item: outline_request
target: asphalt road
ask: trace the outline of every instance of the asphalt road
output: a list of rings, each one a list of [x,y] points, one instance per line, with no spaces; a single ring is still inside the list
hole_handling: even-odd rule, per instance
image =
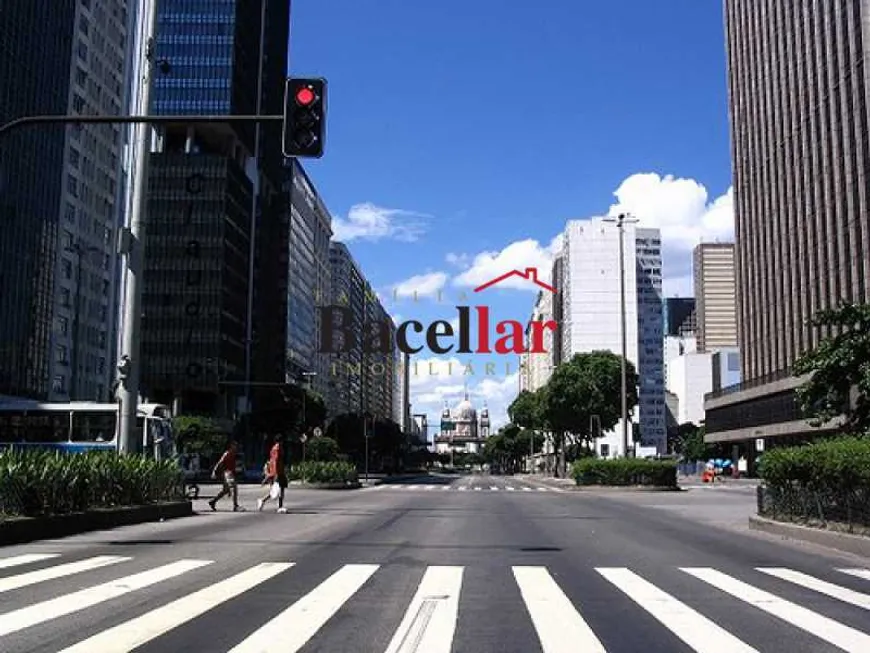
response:
[[[81,653],[269,652],[440,653],[627,653],[870,652],[870,561],[813,547],[793,545],[744,529],[754,499],[751,490],[699,489],[678,493],[541,491],[532,480],[479,477],[429,478],[353,491],[288,491],[288,514],[254,510],[258,487],[242,489],[246,512],[232,513],[227,501],[194,517],[0,549],[0,649],[3,653],[75,651]]]

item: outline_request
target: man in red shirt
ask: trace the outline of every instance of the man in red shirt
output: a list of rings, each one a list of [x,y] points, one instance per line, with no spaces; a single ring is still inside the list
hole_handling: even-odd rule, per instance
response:
[[[238,504],[238,490],[235,477],[237,461],[237,442],[231,441],[228,447],[212,470],[212,478],[217,478],[218,470],[223,470],[222,478],[223,484],[223,488],[220,493],[207,503],[214,512],[216,509],[216,503],[225,496],[232,494],[233,504],[233,510],[237,511],[241,510]]]
[[[276,436],[270,451],[268,461],[266,465],[264,483],[269,485],[269,491],[261,498],[257,501],[257,510],[261,512],[266,502],[273,498],[277,498],[278,502],[277,513],[285,513],[288,511],[283,507],[284,495],[288,483],[284,461],[284,448],[282,444],[280,436]],[[272,492],[275,485],[276,492]]]

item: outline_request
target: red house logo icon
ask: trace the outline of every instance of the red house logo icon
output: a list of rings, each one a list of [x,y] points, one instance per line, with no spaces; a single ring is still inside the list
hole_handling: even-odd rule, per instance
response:
[[[475,288],[474,292],[479,292],[496,285],[512,277],[518,277],[530,281],[540,287],[552,293],[556,293],[556,289],[552,286],[543,282],[538,279],[538,268],[526,268],[525,272],[515,269],[489,281]]]

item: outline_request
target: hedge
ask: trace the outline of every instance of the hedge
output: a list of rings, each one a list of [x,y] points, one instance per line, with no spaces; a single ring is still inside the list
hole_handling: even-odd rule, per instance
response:
[[[358,483],[358,474],[356,468],[352,463],[340,461],[308,461],[291,466],[289,475],[290,480],[303,480],[309,483],[345,483],[354,484]]]
[[[773,449],[764,453],[760,466],[759,473],[764,482],[759,500],[758,511],[761,515],[784,521],[792,521],[815,525],[844,524],[850,530],[870,530],[870,437],[843,437],[797,447]]]
[[[176,461],[156,461],[144,456],[119,456],[113,452],[66,453],[48,450],[12,448],[0,451],[0,514],[11,516],[33,516],[79,512],[100,508],[142,505],[183,499],[181,471]]]
[[[677,488],[677,465],[671,461],[658,461],[654,460],[622,458],[616,459],[606,459],[584,458],[573,463],[571,474],[575,481],[579,485],[630,486],[643,486]]]

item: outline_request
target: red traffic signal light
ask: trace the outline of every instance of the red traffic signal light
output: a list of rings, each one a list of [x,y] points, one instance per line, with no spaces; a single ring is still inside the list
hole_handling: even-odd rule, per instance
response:
[[[291,78],[286,79],[283,136],[283,153],[285,157],[319,158],[323,155],[325,131],[326,109],[326,80],[322,78]]]
[[[311,104],[316,100],[316,96],[313,90],[307,87],[304,87],[297,90],[296,95],[296,101],[299,105],[303,106],[307,106]]]

